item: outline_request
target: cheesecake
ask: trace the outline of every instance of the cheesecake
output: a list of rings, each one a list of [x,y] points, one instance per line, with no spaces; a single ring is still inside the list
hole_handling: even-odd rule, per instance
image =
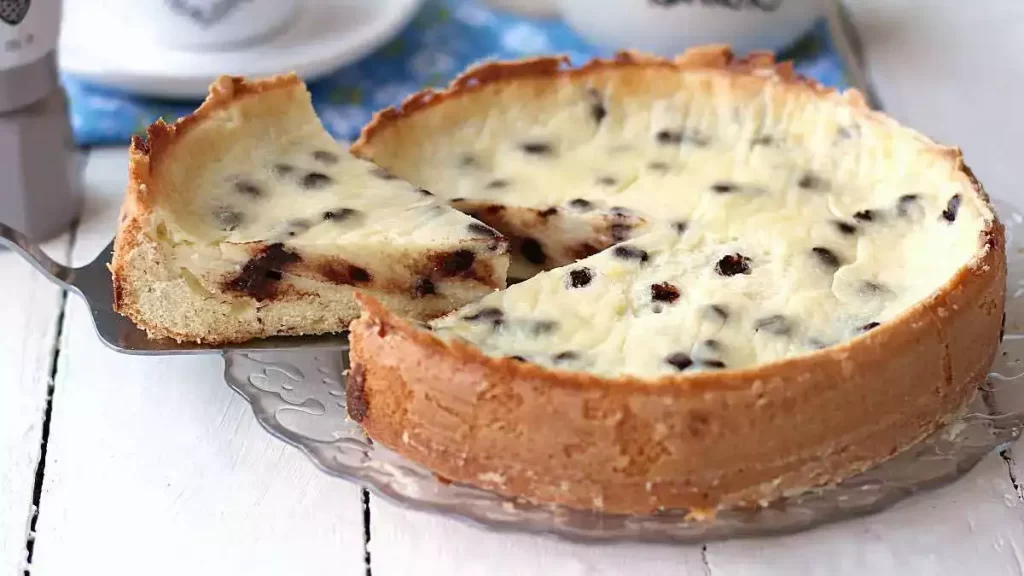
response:
[[[702,47],[668,60],[628,52],[573,68],[560,57],[486,63],[470,70],[442,91],[425,91],[376,116],[353,147],[353,153],[434,194],[507,236],[523,280],[421,326],[409,322],[371,295],[358,295],[364,313],[352,324],[348,408],[372,439],[450,479],[526,500],[627,514],[761,504],[813,487],[838,482],[893,455],[938,429],[969,400],[985,377],[1001,338],[1006,276],[1003,230],[985,194],[956,149],[943,146],[867,107],[859,92],[826,89],[762,53],[739,60],[723,47]]]
[[[367,161],[355,158],[324,130],[313,109],[308,91],[295,75],[252,81],[222,76],[211,86],[209,96],[196,112],[170,125],[159,121],[131,142],[129,178],[111,265],[115,308],[153,336],[218,345],[270,336],[342,332],[359,313],[353,294],[364,291],[406,317],[417,321],[436,317],[505,286],[509,242],[492,228],[455,209],[424,187],[416,186]]]

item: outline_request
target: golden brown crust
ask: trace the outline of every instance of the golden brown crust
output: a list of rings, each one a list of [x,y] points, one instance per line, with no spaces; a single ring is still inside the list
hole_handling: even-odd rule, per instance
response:
[[[557,371],[526,363],[483,355],[477,348],[458,342],[445,343],[395,316],[369,297],[358,296],[365,313],[350,328],[352,370],[363,376],[350,382],[349,400],[360,405],[354,414],[372,438],[450,479],[533,500],[626,513],[645,513],[664,508],[706,508],[771,501],[795,490],[835,482],[875,464],[933,432],[970,398],[987,372],[996,349],[1003,310],[1005,271],[1002,229],[997,224],[989,235],[989,247],[982,259],[965,268],[932,298],[857,339],[819,352],[755,368],[645,380],[633,377],[609,379],[589,374]]]
[[[634,377],[605,378],[489,356],[461,341],[446,342],[400,319],[372,298],[359,297],[364,314],[351,325],[352,377],[347,391],[353,414],[372,438],[449,479],[528,499],[623,513],[642,513],[671,508],[702,509],[769,501],[809,487],[836,482],[889,457],[937,429],[970,399],[987,372],[998,345],[1005,295],[1005,253],[1003,227],[994,217],[983,231],[975,257],[928,298],[875,329],[838,346],[756,367],[645,379]],[[764,53],[739,61],[723,46],[690,51],[673,61],[626,53],[567,71],[565,58],[543,58],[514,63],[492,63],[473,68],[442,92],[424,91],[396,108],[378,113],[352,148],[357,155],[371,155],[373,139],[421,110],[467,96],[485,85],[531,77],[546,78],[583,75],[607,67],[648,66],[720,70],[732,74],[763,77],[840,102],[862,120],[909,133],[951,165],[952,177],[987,204],[987,196],[964,164],[959,150],[940,146],[867,108],[857,91],[838,93],[796,75],[788,64],[777,64]]]
[[[776,62],[770,52],[756,52],[738,59],[727,45],[710,45],[691,49],[671,60],[633,51],[620,51],[611,59],[595,59],[577,68],[570,68],[568,56],[541,57],[514,61],[487,62],[471,67],[456,78],[444,90],[425,89],[407,98],[401,105],[378,111],[350,148],[357,156],[368,157],[370,141],[402,119],[430,107],[471,94],[493,84],[516,81],[526,78],[581,78],[603,70],[631,67],[665,67],[680,70],[718,70],[732,73],[775,78],[793,84],[803,85],[823,97],[836,98],[857,108],[867,109],[866,101],[856,89],[849,89],[842,93],[796,74],[791,61]]]

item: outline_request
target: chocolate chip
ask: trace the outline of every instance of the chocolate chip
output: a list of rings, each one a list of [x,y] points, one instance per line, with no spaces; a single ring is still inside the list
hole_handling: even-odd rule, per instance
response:
[[[369,272],[364,268],[350,264],[347,268],[347,275],[350,281],[354,283],[362,283],[369,282],[372,278]]]
[[[878,296],[892,294],[892,291],[888,288],[878,283],[871,281],[864,281],[860,284],[859,291],[860,294],[866,296]]]
[[[737,253],[736,254],[726,255],[721,258],[717,263],[714,270],[720,275],[728,277],[734,276],[740,274],[749,275],[751,272],[750,264],[751,260],[747,257]]]
[[[948,201],[946,209],[942,211],[941,217],[948,222],[954,222],[957,216],[961,203],[961,197],[959,194],[955,194]]]
[[[768,135],[759,135],[752,140],[751,145],[754,146],[770,146],[774,144],[774,140],[772,136]]]
[[[425,188],[419,187],[414,190],[421,195],[431,197],[429,196],[434,196],[434,194]]]
[[[797,184],[800,188],[810,190],[819,190],[827,188],[828,184],[826,180],[816,174],[811,172],[806,172],[799,180]]]
[[[702,342],[702,346],[712,351],[718,351],[722,348],[722,344],[718,340],[712,339],[707,339]]]
[[[850,139],[858,137],[860,132],[859,126],[854,125],[847,127],[840,127],[837,131],[837,137],[841,139]]]
[[[812,338],[807,341],[807,346],[812,349],[823,349],[829,346],[828,344],[816,338]]]
[[[458,162],[458,166],[463,168],[474,167],[478,165],[478,159],[474,155],[466,153],[460,156]]]
[[[661,161],[654,161],[647,164],[647,169],[654,172],[664,173],[669,171],[670,167],[668,163]]]
[[[267,246],[247,261],[237,275],[225,283],[226,290],[239,292],[249,296],[258,301],[270,300],[278,294],[278,283],[283,277],[282,271],[288,266],[301,260],[299,255],[286,249],[282,243],[275,243]]]
[[[289,237],[294,237],[305,232],[312,227],[312,222],[303,218],[299,218],[297,219],[293,219],[288,221],[285,226],[285,234]]]
[[[724,306],[718,305],[708,305],[708,311],[711,315],[724,321],[728,319],[729,315],[728,310]]]
[[[329,186],[333,181],[330,177],[325,174],[318,172],[310,172],[303,176],[300,181],[300,186],[306,189],[320,189]]]
[[[700,363],[701,367],[709,368],[714,369],[722,369],[726,368],[726,365],[723,361],[715,359],[707,359],[705,360],[701,360]]]
[[[649,254],[645,251],[636,247],[627,245],[617,245],[613,250],[612,254],[619,259],[628,260],[637,260],[645,264],[649,259]]]
[[[812,252],[823,265],[832,271],[833,271],[839,268],[841,264],[839,259],[833,251],[823,247],[813,247]]]
[[[591,210],[593,207],[593,203],[585,199],[581,198],[576,198],[569,201],[569,206],[576,210],[585,211]]]
[[[755,332],[764,332],[775,335],[784,336],[790,334],[792,330],[792,324],[787,318],[781,315],[772,315],[756,321],[754,327]]]
[[[680,296],[680,292],[677,287],[667,282],[663,282],[658,284],[652,284],[650,288],[652,300],[658,302],[674,303]]]
[[[534,322],[530,328],[531,335],[537,336],[549,334],[555,331],[558,327],[558,322],[550,320],[540,320]]]
[[[528,261],[534,264],[543,264],[547,259],[542,246],[536,239],[527,237],[522,240],[520,248],[522,254],[526,259]]]
[[[904,217],[908,215],[911,207],[917,204],[919,200],[919,194],[907,194],[899,197],[897,204],[897,214]]]
[[[557,214],[559,209],[556,207],[550,207],[538,212],[538,214],[540,217],[545,219]]]
[[[219,229],[230,232],[236,229],[241,224],[244,219],[243,214],[239,211],[225,208],[216,210],[213,214],[218,224]]]
[[[455,276],[467,272],[473,267],[476,257],[473,251],[466,249],[460,249],[453,252],[446,254],[442,260],[440,273],[444,276],[447,277]]]
[[[459,203],[465,201],[465,198],[461,197],[454,197],[456,198],[451,198],[450,201],[452,203]]]
[[[613,223],[609,228],[610,234],[614,242],[620,242],[630,238],[632,233],[632,225],[625,223]]]
[[[292,165],[285,163],[277,163],[272,166],[272,170],[275,175],[280,176],[285,176],[291,174],[296,169]]]
[[[541,156],[548,156],[553,155],[554,149],[550,143],[540,142],[528,142],[520,144],[521,150],[527,154]]]
[[[681,144],[685,142],[698,147],[707,147],[710,143],[710,139],[704,135],[694,131],[685,134],[681,131],[677,131],[665,129],[659,131],[655,134],[655,138],[658,143],[664,145],[672,145]]]
[[[423,297],[436,294],[436,285],[428,278],[422,277],[417,279],[414,285],[414,294],[418,297]]]
[[[553,361],[556,363],[563,363],[568,362],[579,359],[579,353],[572,351],[563,351],[553,356]]]
[[[259,198],[262,194],[262,189],[250,181],[242,179],[234,182],[233,187],[235,192],[254,198]]]
[[[655,136],[657,142],[664,145],[675,144],[681,144],[683,140],[683,133],[679,131],[666,130],[659,130]]]
[[[497,231],[486,225],[477,222],[469,223],[467,227],[470,232],[477,235],[487,237],[496,237],[499,235]]]
[[[681,235],[681,234],[685,233],[688,228],[688,222],[684,221],[675,221],[670,224],[674,231]]]
[[[863,325],[858,328],[859,331],[864,332],[868,331],[877,327],[881,324],[877,321],[873,321]]]
[[[502,178],[498,178],[492,180],[485,185],[485,189],[503,189],[509,186],[510,183],[509,180]]]
[[[689,355],[682,352],[676,352],[666,357],[664,362],[674,367],[677,371],[682,371],[691,366],[693,362]]]
[[[587,267],[581,267],[570,271],[567,278],[567,287],[572,288],[581,288],[590,284],[593,278],[593,270]]]
[[[350,208],[340,208],[333,210],[324,212],[322,216],[324,221],[331,221],[339,223],[349,219],[358,214],[358,211]]]
[[[869,222],[873,221],[877,217],[877,213],[872,210],[863,210],[856,212],[853,216],[854,219],[863,222]]]
[[[603,186],[614,186],[617,184],[617,180],[615,178],[608,176],[602,176],[596,179],[596,184]]]
[[[849,236],[851,235],[855,235],[858,231],[857,227],[853,225],[843,221],[839,220],[834,220],[833,225],[841,234]]]
[[[381,167],[374,167],[370,172],[371,174],[380,179],[385,180],[393,180],[398,178],[389,171]]]
[[[740,190],[740,187],[733,183],[727,182],[717,182],[711,185],[711,190],[719,194],[725,194],[737,192]]]
[[[472,322],[481,321],[493,322],[494,321],[503,319],[504,315],[502,310],[496,307],[485,307],[472,314],[463,317],[464,320]]]
[[[601,93],[594,89],[590,89],[587,93],[588,98],[591,100],[590,107],[590,115],[595,123],[600,124],[607,115],[607,110],[602,101]]]
[[[519,362],[527,362],[526,358],[520,355],[515,355],[507,357],[510,359]]]
[[[339,158],[335,153],[328,151],[318,150],[313,152],[313,157],[315,160],[328,165],[332,165],[338,162]]]
[[[609,214],[616,218],[624,218],[628,217],[632,215],[632,210],[626,207],[620,206],[613,206],[609,208]]]

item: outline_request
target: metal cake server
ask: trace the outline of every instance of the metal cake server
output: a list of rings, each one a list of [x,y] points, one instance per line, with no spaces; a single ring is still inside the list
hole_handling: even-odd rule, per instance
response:
[[[85,266],[74,268],[56,262],[19,231],[0,223],[0,246],[6,245],[18,253],[50,280],[65,289],[80,296],[90,308],[97,334],[103,343],[115,351],[128,354],[145,355],[220,353],[226,350],[255,351],[262,350],[285,350],[347,347],[347,337],[343,334],[305,337],[301,336],[278,337],[254,340],[238,344],[205,345],[192,342],[180,342],[165,338],[157,339],[151,338],[128,319],[114,311],[111,276],[107,266],[113,255],[113,241],[94,260]]]

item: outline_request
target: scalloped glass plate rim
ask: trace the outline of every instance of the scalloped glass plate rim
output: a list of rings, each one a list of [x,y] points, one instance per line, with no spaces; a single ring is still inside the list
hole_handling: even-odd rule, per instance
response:
[[[258,421],[269,433],[304,452],[321,471],[356,483],[384,498],[411,509],[442,514],[489,530],[546,534],[577,542],[600,543],[615,541],[698,543],[721,539],[781,535],[879,512],[914,494],[947,485],[972,469],[982,458],[1016,440],[1024,426],[1024,389],[1019,384],[1024,368],[1015,368],[1024,358],[1024,244],[1016,243],[1016,231],[1024,231],[1024,213],[1002,202],[994,202],[1006,228],[1008,269],[1007,332],[989,375],[967,408],[941,430],[896,456],[837,485],[816,488],[755,510],[724,510],[711,520],[688,520],[684,510],[641,516],[617,515],[513,500],[481,489],[440,481],[429,471],[368,440],[344,409],[343,370],[348,366],[344,348],[297,352],[225,352],[225,381],[249,402]]]

